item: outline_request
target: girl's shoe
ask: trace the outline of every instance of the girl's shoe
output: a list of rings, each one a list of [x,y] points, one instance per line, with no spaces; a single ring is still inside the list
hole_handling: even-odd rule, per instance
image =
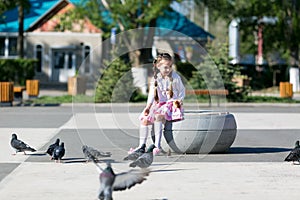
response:
[[[134,153],[133,152],[137,149],[139,148],[132,148],[132,146],[128,152],[128,154]]]
[[[153,155],[155,155],[156,156],[161,154],[161,149],[159,148],[154,148],[153,151]]]

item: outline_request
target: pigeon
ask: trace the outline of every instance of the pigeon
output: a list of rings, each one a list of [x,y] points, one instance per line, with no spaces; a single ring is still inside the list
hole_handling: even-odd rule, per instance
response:
[[[144,153],[145,153],[146,144],[143,144],[142,146],[131,153],[123,159],[124,161],[129,160],[134,161]]]
[[[48,148],[46,152],[46,153],[50,155],[52,159],[53,152],[56,147],[59,146],[60,140],[58,137],[55,142],[56,143],[51,144]]]
[[[36,152],[34,151],[37,151],[33,148],[29,146],[29,145],[18,139],[17,138],[17,137],[16,133],[13,133],[12,136],[10,143],[13,148],[14,148],[16,152],[17,153],[12,155],[16,155],[19,152],[23,152],[26,156],[26,151]]]
[[[99,158],[106,157],[110,157],[111,155],[111,153],[109,152],[103,152],[96,149],[92,147],[85,145],[83,145],[82,148],[83,153],[86,158],[87,158],[87,162],[92,160],[96,162],[97,162],[101,159]]]
[[[142,170],[138,170],[132,169],[132,170],[116,174],[113,170],[110,162],[105,163],[107,165],[105,169],[102,169],[97,162],[94,162],[98,167],[101,171],[99,176],[100,184],[100,188],[98,198],[101,200],[113,200],[112,195],[113,191],[120,191],[124,190],[129,189],[137,184],[141,184],[142,182],[146,180],[146,178],[145,177],[149,175],[149,170],[146,169]]]
[[[65,153],[64,142],[63,142],[53,150],[52,159],[56,161],[54,162],[61,162],[62,157],[66,154]]]
[[[284,161],[290,162],[291,160],[293,163],[293,165],[295,161],[298,161],[300,164],[300,145],[298,139],[295,144],[295,146],[293,150],[291,150],[291,151],[287,157],[286,157]]]
[[[141,168],[146,168],[150,166],[152,164],[153,160],[153,150],[155,147],[155,146],[153,143],[147,150],[147,152],[146,152],[136,159],[135,161],[131,162],[129,166],[134,168],[135,167],[137,166]]]

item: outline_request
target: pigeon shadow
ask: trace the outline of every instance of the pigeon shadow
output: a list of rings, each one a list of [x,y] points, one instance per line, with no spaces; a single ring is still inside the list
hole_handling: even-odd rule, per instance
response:
[[[289,148],[285,148],[269,147],[231,147],[227,153],[230,154],[251,154],[268,153],[275,153],[291,151],[293,149]]]
[[[156,163],[152,163],[151,166],[169,166],[171,164],[166,164]]]
[[[82,157],[74,158],[76,157],[72,158],[66,158],[60,159],[64,162],[62,163],[67,163],[65,164],[70,163],[82,163],[86,162],[86,159]]]
[[[187,170],[189,169],[159,169],[157,170],[150,170],[151,173],[155,172],[153,173],[159,172],[157,173],[166,172],[173,172]]]
[[[77,163],[87,163],[87,159],[85,158],[65,158],[61,160],[66,164]],[[116,161],[112,159],[102,159],[97,162],[98,163],[104,163],[108,162],[113,163]],[[92,162],[91,160],[90,162]]]
[[[30,156],[44,156],[48,154],[45,153],[32,153],[34,154],[30,154]]]
[[[153,200],[169,200],[167,198],[163,198],[161,199],[150,199]]]

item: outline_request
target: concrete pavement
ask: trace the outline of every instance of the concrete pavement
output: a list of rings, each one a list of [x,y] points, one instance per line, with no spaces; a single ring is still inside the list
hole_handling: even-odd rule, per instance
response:
[[[237,199],[249,200],[258,199],[276,199],[280,200],[297,198],[299,193],[299,180],[300,173],[299,166],[293,166],[287,163],[211,163],[159,163],[155,162],[151,168],[152,172],[145,182],[126,191],[113,193],[114,199],[129,199],[134,200],[149,199],[192,199],[214,199],[218,200]],[[45,200],[62,199],[82,200],[85,199],[96,199],[99,185],[98,178],[98,173],[93,164],[78,163],[68,164],[38,163],[24,162],[2,181],[0,187],[1,195],[1,199],[22,199],[26,200],[41,199]],[[128,169],[127,163],[113,163],[116,172],[121,172]]]
[[[138,109],[129,108],[135,112],[118,111],[110,112],[106,105],[100,106],[96,108],[78,105],[72,106],[65,105],[60,107],[47,108],[43,107],[23,107],[1,108],[0,117],[0,199],[10,200],[21,199],[33,200],[42,199],[76,199],[81,200],[96,199],[99,185],[97,168],[91,163],[85,164],[81,150],[82,142],[106,151],[111,151],[113,155],[110,159],[114,168],[117,173],[129,170],[128,163],[122,161],[129,147],[137,144],[138,134]],[[298,197],[298,193],[300,185],[299,178],[300,174],[299,165],[294,165],[282,161],[300,135],[299,113],[295,111],[298,107],[273,108],[259,107],[249,108],[229,108],[236,118],[238,129],[238,134],[230,152],[225,154],[203,155],[185,155],[157,156],[151,168],[152,172],[145,182],[126,191],[120,192],[114,192],[114,199],[150,199],[166,199],[170,200],[185,199],[211,199],[215,200],[230,199],[289,199]],[[48,145],[54,141],[59,136],[66,144],[67,151],[64,162],[60,164],[50,161],[48,156],[43,154]],[[9,143],[11,132],[17,132],[21,139],[38,149],[38,152],[28,155],[19,154],[13,157]]]

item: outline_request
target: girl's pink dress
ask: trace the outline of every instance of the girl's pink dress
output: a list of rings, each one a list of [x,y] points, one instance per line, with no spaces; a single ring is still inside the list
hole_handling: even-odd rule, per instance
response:
[[[184,111],[182,107],[183,106],[178,106],[177,102],[176,102],[172,100],[165,102],[154,103],[151,107],[148,115],[146,117],[143,112],[139,117],[140,120],[143,121],[147,120],[148,122],[153,123],[154,123],[155,119],[155,117],[157,114],[164,115],[166,120],[169,121],[179,121],[183,119],[184,117],[183,115]]]

